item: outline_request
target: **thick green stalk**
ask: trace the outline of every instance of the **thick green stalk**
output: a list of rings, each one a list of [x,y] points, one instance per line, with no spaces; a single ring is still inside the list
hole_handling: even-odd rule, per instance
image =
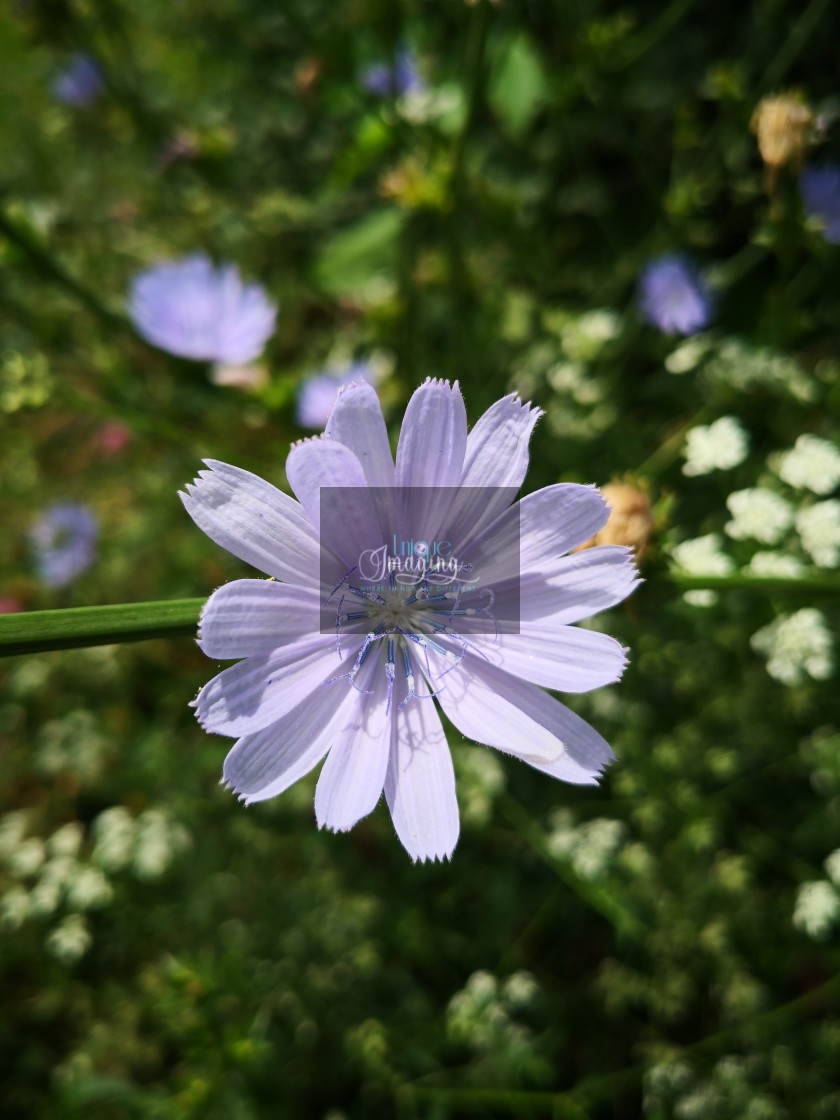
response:
[[[0,657],[72,648],[194,635],[203,599],[196,598],[129,604],[71,608],[0,615]]]

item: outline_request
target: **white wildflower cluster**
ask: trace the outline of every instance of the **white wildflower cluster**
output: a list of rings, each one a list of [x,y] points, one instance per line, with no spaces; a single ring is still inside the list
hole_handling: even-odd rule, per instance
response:
[[[775,544],[779,542],[793,523],[794,517],[793,507],[785,498],[768,489],[754,488],[732,492],[725,502],[732,518],[725,526],[726,534],[737,540],[751,539],[766,544]]]
[[[465,987],[453,996],[449,1003],[446,1014],[447,1033],[453,1041],[465,1044],[479,1052],[499,1052],[508,1055],[525,1047],[531,1036],[529,1028],[516,1020],[517,1014],[530,1008],[539,998],[539,987],[531,974],[524,971],[515,972],[502,984],[488,971],[477,971],[470,976]]]
[[[572,814],[566,809],[554,811],[550,819],[547,843],[549,852],[554,856],[568,861],[578,875],[588,880],[594,880],[602,876],[609,868],[622,846],[625,836],[625,828],[621,822],[607,818],[597,818],[579,825],[575,824]]]
[[[702,366],[704,376],[709,382],[744,391],[761,386],[805,402],[814,401],[816,393],[815,381],[793,358],[765,347],[757,347],[743,340],[735,338],[718,338],[710,332],[691,337],[678,345],[665,361],[665,367],[671,374],[683,374]]]
[[[469,825],[484,826],[490,817],[495,797],[504,790],[506,782],[504,769],[491,750],[479,746],[455,752],[454,759],[457,779],[458,797],[462,820]]]
[[[814,501],[813,494],[826,495],[840,483],[840,454],[830,442],[808,434],[799,437],[791,450],[772,454],[767,461],[772,474],[765,474],[759,485],[730,493],[725,501],[731,518],[723,525],[740,558],[738,563],[721,548],[720,538],[713,533],[671,547],[671,558],[678,570],[694,576],[727,576],[739,566],[746,575],[759,579],[801,579],[809,567],[836,568],[840,562],[840,499]],[[767,658],[768,673],[789,686],[808,679],[826,680],[834,670],[831,636],[823,614],[812,607],[779,618],[753,635],[750,645]],[[685,473],[703,473],[711,460],[702,449],[689,449]],[[694,606],[710,605],[717,599],[713,591],[707,589],[688,591],[683,598]],[[689,444],[694,433],[711,429],[695,429],[689,433]],[[757,548],[750,557],[749,547]]]
[[[819,568],[834,568],[840,564],[840,501],[833,499],[802,507],[796,515],[795,524],[803,548]]]
[[[152,808],[146,810],[135,819],[121,806],[115,806],[99,815],[94,823],[95,845],[92,858],[95,863],[109,871],[117,871],[130,866],[136,876],[142,879],[152,879],[164,874],[174,859],[189,846],[189,836],[186,830],[161,810]]]
[[[452,85],[443,85],[436,88],[420,88],[408,91],[401,95],[397,103],[397,110],[403,118],[414,124],[422,124],[452,118],[460,120],[463,115],[463,98],[459,87]]]
[[[710,335],[699,333],[687,338],[678,344],[665,360],[664,364],[667,371],[676,375],[681,375],[687,373],[696,368],[708,354],[713,341]]]
[[[614,405],[606,399],[607,395],[602,381],[588,373],[583,362],[569,359],[558,362],[551,366],[547,375],[547,381],[555,396],[548,401],[546,415],[548,424],[556,435],[579,439],[593,437],[607,430],[614,422],[616,415]]]
[[[621,334],[622,320],[612,309],[600,308],[581,313],[560,307],[544,311],[542,318],[543,326],[552,337],[550,341],[544,339],[532,346],[514,378],[515,386],[526,398],[538,393],[546,399],[546,424],[556,436],[575,439],[590,439],[601,435],[617,421],[617,411],[600,375],[590,367],[599,359],[607,346]],[[545,394],[545,384],[552,392]]]
[[[718,534],[708,534],[697,538],[688,540],[675,545],[671,550],[671,555],[678,568],[687,574],[696,575],[725,576],[734,570],[734,562],[721,548],[722,541]]]
[[[770,675],[787,685],[799,684],[809,677],[816,680],[824,680],[830,677],[834,668],[832,637],[822,613],[815,608],[804,608],[791,615],[781,616],[754,634],[751,640],[752,647],[767,658],[767,670]]]
[[[135,820],[120,806],[102,812],[93,825],[95,843],[88,855],[84,827],[75,820],[62,825],[46,838],[27,834],[31,822],[26,812],[7,813],[0,822],[0,925],[15,930],[30,921],[53,920],[44,942],[47,951],[67,965],[76,962],[89,948],[93,940],[85,914],[111,903],[115,891],[109,875],[130,865],[137,878],[153,878],[163,873],[174,858],[189,843],[186,831],[160,810],[148,809]]]
[[[747,456],[749,449],[749,436],[736,417],[724,416],[709,425],[695,427],[689,430],[686,436],[685,455],[686,461],[682,469],[685,475],[691,477],[709,474],[716,470],[729,470],[743,462]]]
[[[724,1055],[714,1065],[708,1077],[699,1077],[689,1065],[680,1059],[660,1060],[646,1072],[644,1082],[644,1115],[668,1116],[680,1120],[706,1120],[710,1117],[737,1117],[741,1120],[786,1120],[790,1113],[764,1088],[773,1081],[768,1075],[766,1055]]]
[[[780,478],[794,489],[807,490],[821,496],[829,495],[840,483],[840,452],[831,442],[810,434],[799,435],[793,448],[775,458],[774,466]]]
[[[39,731],[35,747],[34,762],[37,771],[48,778],[65,773],[72,774],[85,781],[90,781],[98,777],[109,748],[109,744],[91,713],[77,709],[58,719],[47,722]]]
[[[574,361],[585,363],[590,362],[598,358],[606,345],[618,337],[621,331],[621,319],[613,310],[601,308],[588,311],[581,315],[571,316],[562,323],[558,325],[562,348],[567,356]]]
[[[672,547],[670,556],[678,569],[688,575],[705,576],[726,576],[734,570],[734,562],[721,548],[722,541],[718,534],[708,534],[697,538],[687,540]],[[695,590],[684,593],[683,599],[691,605],[704,607],[713,605],[717,600],[716,594],[709,590]]]
[[[832,882],[825,880],[818,880],[805,883],[798,890],[792,919],[794,926],[814,940],[823,940],[827,938],[840,919],[840,895]],[[829,860],[840,854],[835,852]]]
[[[800,560],[789,554],[776,551],[757,551],[743,570],[748,574],[757,578],[795,578],[802,574],[804,566]]]

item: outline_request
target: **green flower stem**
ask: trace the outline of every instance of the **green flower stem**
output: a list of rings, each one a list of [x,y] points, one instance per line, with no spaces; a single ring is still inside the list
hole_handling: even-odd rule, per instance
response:
[[[692,575],[675,571],[668,572],[667,578],[678,587],[680,591],[699,590],[747,590],[770,593],[785,592],[816,594],[840,594],[840,577],[837,573],[806,570],[796,577],[755,577],[740,573],[723,576],[714,576]]]
[[[128,320],[105,305],[96,294],[75,278],[49,249],[31,232],[0,208],[0,235],[13,245],[28,258],[35,270],[73,296],[110,327],[125,331],[132,331]]]
[[[0,615],[0,657],[47,651],[161,638],[194,636],[203,598],[58,609]],[[752,590],[764,593],[793,592],[815,594],[840,594],[840,577],[835,573],[809,571],[798,577],[755,578],[739,574],[727,576],[694,576],[670,571],[664,578],[682,592],[690,590]]]
[[[204,598],[59,609],[0,615],[0,657],[90,646],[139,641],[149,639],[194,636]]]

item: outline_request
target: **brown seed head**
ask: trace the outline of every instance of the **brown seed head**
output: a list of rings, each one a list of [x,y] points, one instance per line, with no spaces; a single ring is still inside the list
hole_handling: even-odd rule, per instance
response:
[[[618,545],[629,546],[634,549],[636,562],[640,562],[645,554],[653,526],[653,520],[650,502],[646,494],[628,483],[614,482],[600,488],[602,496],[612,506],[607,523],[595,536],[580,546],[581,549],[599,545]]]
[[[807,104],[791,94],[783,94],[762,99],[754,111],[750,128],[756,135],[760,154],[768,168],[777,169],[790,162],[801,163],[806,148],[813,119],[812,111]]]

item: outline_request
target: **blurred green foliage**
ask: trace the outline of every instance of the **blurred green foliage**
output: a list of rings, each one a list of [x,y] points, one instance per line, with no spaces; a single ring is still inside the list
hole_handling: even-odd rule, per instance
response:
[[[207,454],[281,481],[299,384],[335,354],[386,353],[394,369],[380,390],[395,435],[403,403],[425,375],[460,378],[471,419],[513,387],[547,411],[535,435],[528,487],[627,476],[651,495],[654,525],[640,591],[602,622],[633,650],[621,684],[572,703],[610,739],[620,760],[597,790],[563,786],[453,737],[463,834],[451,865],[412,867],[382,807],[346,837],[315,831],[310,779],[276,801],[245,810],[216,784],[226,745],[202,734],[186,705],[213,669],[189,640],[58,653],[5,662],[0,677],[0,974],[3,992],[0,1111],[5,1120],[324,1118],[510,1116],[778,1119],[840,1116],[836,864],[823,864],[840,846],[840,732],[834,683],[809,676],[790,686],[772,677],[750,638],[778,618],[816,607],[836,630],[836,597],[807,583],[770,593],[737,587],[687,602],[668,577],[674,545],[714,533],[733,573],[754,564],[755,546],[726,536],[728,494],[766,485],[803,510],[815,497],[780,480],[778,460],[804,431],[836,441],[840,408],[838,252],[803,215],[793,165],[769,193],[750,120],[762,96],[797,89],[815,112],[810,159],[840,156],[836,51],[840,12],[824,0],[732,3],[478,0],[214,0],[15,0],[0,13],[0,396],[5,532],[0,539],[1,595],[29,609],[200,596],[246,570],[202,537],[175,497]],[[234,262],[281,304],[277,331],[265,354],[268,382],[247,392],[212,384],[204,367],[158,353],[134,334],[123,305],[131,275],[161,258],[201,250]],[[683,344],[638,321],[636,276],[654,254],[683,249],[709,271],[718,307],[712,329]],[[87,502],[102,524],[97,564],[62,591],[38,586],[26,539],[34,515],[56,498]],[[687,430],[733,416],[748,437],[749,455],[731,469],[688,477],[680,470]],[[375,98],[359,84],[364,67],[410,45],[428,88],[406,98]],[[98,60],[107,89],[87,110],[55,103],[50,83],[77,50]],[[811,561],[792,529],[779,550],[807,570]]]

